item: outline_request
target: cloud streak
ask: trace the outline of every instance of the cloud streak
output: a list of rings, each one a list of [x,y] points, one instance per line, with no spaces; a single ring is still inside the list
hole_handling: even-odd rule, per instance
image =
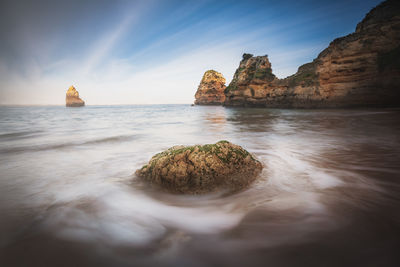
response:
[[[24,19],[25,12],[14,14],[19,7],[10,6],[0,20],[13,19],[16,26],[12,28],[9,22],[1,25],[1,35],[8,41],[0,45],[0,104],[64,104],[65,90],[73,83],[88,104],[140,104],[163,103],[191,103],[202,74],[208,69],[217,69],[230,81],[243,53],[248,52],[257,55],[268,54],[275,74],[282,78],[294,73],[300,65],[312,60],[334,38],[349,33],[364,14],[379,1],[373,0],[337,1],[329,4],[319,1],[307,0],[301,5],[288,5],[289,1],[203,1],[199,2],[161,1],[90,1],[83,7],[73,1],[60,7],[40,1],[33,17],[43,15],[42,21],[36,22],[31,18]],[[35,33],[26,35],[27,28]],[[42,3],[44,15],[40,12]]]
[[[86,75],[93,71],[99,63],[106,58],[110,51],[114,47],[124,34],[127,34],[130,29],[134,26],[134,24],[139,22],[140,16],[145,11],[143,6],[136,5],[128,9],[132,11],[127,13],[118,24],[118,25],[103,35],[100,39],[95,42],[94,46],[91,50],[89,57],[85,61],[82,68],[81,73],[84,75]]]

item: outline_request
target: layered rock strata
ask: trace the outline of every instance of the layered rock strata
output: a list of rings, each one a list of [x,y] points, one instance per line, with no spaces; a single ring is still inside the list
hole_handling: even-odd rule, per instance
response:
[[[273,107],[303,108],[360,107],[379,107],[400,106],[400,1],[388,0],[371,10],[357,26],[355,32],[344,37],[336,39],[312,62],[299,67],[297,73],[284,79],[278,79],[273,75],[270,63],[267,56],[254,57],[249,54],[244,54],[231,82],[225,91],[226,97],[224,105],[229,106],[250,106]]]
[[[152,184],[172,192],[179,193],[199,194],[219,190],[237,191],[246,187],[255,180],[257,176],[262,170],[262,165],[254,156],[241,147],[226,141],[220,141],[214,144],[187,146],[175,146],[152,157],[148,164],[136,171],[136,174]]]
[[[225,84],[226,81],[222,74],[216,71],[212,70],[207,70],[204,74],[197,91],[195,95],[195,104],[200,105],[219,105],[225,102],[225,96],[224,91],[226,87]]]
[[[75,88],[74,86],[70,86],[66,94],[66,106],[69,107],[80,107],[85,105],[85,102],[79,97],[79,93],[78,92]]]

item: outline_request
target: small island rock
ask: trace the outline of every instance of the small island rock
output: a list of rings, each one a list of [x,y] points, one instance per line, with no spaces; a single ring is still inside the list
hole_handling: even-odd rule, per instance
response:
[[[143,178],[147,181],[171,192],[195,194],[210,192],[215,191],[219,189],[233,191],[237,191],[246,187],[254,181],[263,168],[261,163],[252,155],[240,146],[231,143],[227,141],[220,141],[215,144],[198,145],[190,146],[174,146],[163,152],[159,153],[152,157],[148,164],[136,171],[136,175]]]
[[[85,105],[85,102],[79,97],[79,93],[78,92],[75,88],[74,86],[70,86],[66,94],[66,106],[69,107],[80,107]]]
[[[222,74],[216,71],[212,70],[207,70],[204,74],[197,91],[195,95],[195,105],[221,105],[225,100],[225,96],[224,91],[226,87],[225,84],[226,81]]]

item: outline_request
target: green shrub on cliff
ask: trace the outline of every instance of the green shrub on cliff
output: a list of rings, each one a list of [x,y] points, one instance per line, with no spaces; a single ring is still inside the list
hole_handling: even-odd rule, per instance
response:
[[[289,87],[294,87],[300,85],[307,86],[311,86],[316,85],[319,83],[318,79],[318,75],[316,72],[316,66],[317,62],[314,60],[313,62],[305,64],[299,67],[298,72],[295,74],[287,78]]]
[[[231,91],[234,91],[238,89],[237,85],[235,85],[237,84],[232,82],[225,88],[224,92],[225,94]]]
[[[260,68],[255,71],[253,78],[264,80],[270,81],[274,80],[275,76],[272,72],[272,69],[270,68],[262,69]]]
[[[253,54],[245,53],[242,55],[242,60],[247,60],[251,58],[252,56],[253,58]]]
[[[300,73],[289,78],[289,86],[292,87],[299,85],[310,86],[314,85],[318,83],[318,75],[315,73],[309,72],[305,72],[307,73]]]

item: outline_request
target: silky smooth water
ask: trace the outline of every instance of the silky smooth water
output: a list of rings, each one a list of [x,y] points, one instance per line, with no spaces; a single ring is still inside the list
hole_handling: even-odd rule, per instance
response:
[[[7,266],[400,266],[400,124],[400,110],[393,109],[349,110],[298,110],[233,108],[180,105],[150,105],[146,106],[87,106],[82,108],[48,107],[0,107],[0,266]],[[152,155],[175,145],[215,143],[220,140],[229,140],[255,154],[265,167],[262,174],[248,189],[232,195],[211,194],[205,195],[176,195],[149,189],[133,173],[148,161]]]

